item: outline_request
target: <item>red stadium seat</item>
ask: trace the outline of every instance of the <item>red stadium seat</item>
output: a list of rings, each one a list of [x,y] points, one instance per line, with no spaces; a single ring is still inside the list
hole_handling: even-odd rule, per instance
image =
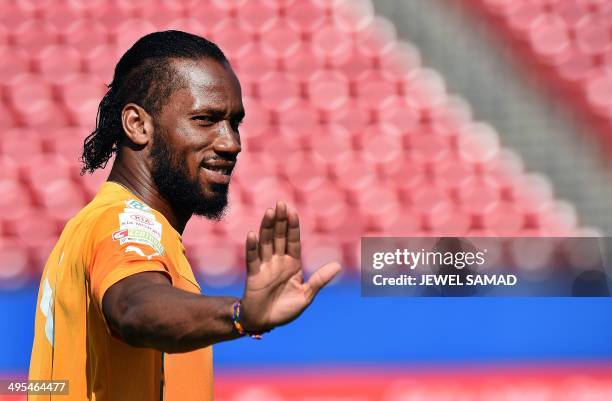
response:
[[[400,132],[395,127],[382,125],[370,126],[365,127],[364,131],[360,137],[360,143],[364,159],[370,164],[384,169],[385,165],[398,163],[408,153],[404,154],[402,147],[402,137]],[[378,135],[373,135],[370,133],[378,131]]]
[[[206,285],[215,286],[226,286],[236,281],[243,270],[238,269],[244,265],[242,254],[244,250],[236,244],[209,239],[210,240],[203,240],[196,244],[191,245],[188,254],[195,271],[204,277]]]
[[[535,51],[543,56],[552,56],[564,50],[570,44],[569,29],[564,20],[561,17],[544,15],[531,23],[529,35],[530,34],[531,43]]]
[[[54,2],[49,2],[51,6],[47,6],[42,12],[44,20],[54,26],[60,33],[71,23],[84,17],[84,10],[73,7],[69,2],[65,1]]]
[[[65,117],[62,112],[58,108],[53,98],[52,89],[49,84],[35,76],[28,76],[24,75],[18,80],[13,82],[9,90],[9,97],[12,105],[17,113],[20,124],[32,127],[43,126],[47,128],[61,126],[65,124]]]
[[[436,163],[441,161],[450,156],[451,150],[451,142],[444,136],[431,133],[427,135],[412,135],[407,138],[410,156],[418,162]]]
[[[83,128],[70,127],[56,130],[55,135],[51,138],[45,138],[45,144],[52,152],[70,163],[76,163],[82,154],[84,141],[85,137],[92,132]]]
[[[265,108],[258,102],[254,99],[245,97],[243,100],[243,104],[247,113],[243,122],[240,128],[241,140],[243,144],[248,144],[248,149],[258,151],[265,147],[265,143],[262,139],[269,137],[271,129],[271,112]]]
[[[9,31],[12,31],[22,24],[24,20],[29,19],[33,19],[35,12],[31,10],[24,10],[18,6],[17,2],[11,1],[4,1],[0,3],[0,25],[4,27]]]
[[[0,144],[0,149],[3,155],[17,161],[20,161],[26,158],[40,154],[43,152],[43,136],[29,129],[17,128],[9,129],[2,132],[2,141]]]
[[[426,213],[426,224],[432,234],[436,235],[455,236],[465,236],[471,227],[472,221],[471,215],[461,210],[454,205],[446,204],[439,204]]]
[[[301,33],[307,33],[309,34],[317,31],[327,22],[327,17],[321,10],[314,0],[302,0],[290,3],[285,10],[285,14],[287,21],[293,29]]]
[[[589,54],[603,54],[612,44],[612,37],[610,33],[611,26],[609,18],[605,18],[597,16],[589,16],[587,15],[580,20],[575,29],[576,41],[579,48]]]
[[[308,78],[324,67],[324,61],[318,59],[310,48],[303,42],[298,52],[285,56],[280,62],[280,64],[284,70],[292,74],[303,82],[308,82]]]
[[[84,190],[86,202],[90,201],[95,195],[98,191],[100,187],[107,179],[110,172],[110,167],[103,170],[99,169],[92,174],[87,174],[83,176],[79,177],[78,182]]]
[[[35,64],[47,82],[51,84],[61,84],[67,82],[75,75],[81,74],[81,56],[77,50],[68,46],[52,45],[46,47],[38,54],[34,58]]]
[[[326,166],[317,162],[311,158],[309,153],[303,151],[301,152],[295,152],[288,157],[284,163],[283,169],[285,177],[295,191],[299,199],[303,199],[310,192],[316,191],[326,183],[328,178],[328,171]]]
[[[333,239],[326,236],[317,236],[305,241],[302,248],[303,262],[303,267],[307,274],[307,278],[312,273],[325,264],[333,261],[344,262],[345,256],[341,249],[333,245]]]
[[[497,134],[492,127],[482,123],[473,123],[461,128],[461,133],[458,138],[458,147],[459,155],[466,161],[476,163],[484,163],[497,157],[500,149],[499,138]]]
[[[387,185],[379,182],[370,184],[367,188],[356,196],[358,211],[365,221],[365,226],[366,230],[383,232],[394,224],[395,218],[399,215],[401,207],[398,197],[395,191]]]
[[[299,102],[280,113],[276,116],[280,134],[289,140],[296,141],[301,147],[310,142],[310,138],[316,136],[321,130],[321,126],[319,123],[319,113],[314,109],[310,103],[306,102]],[[261,119],[259,116],[253,118]]]
[[[99,79],[101,83],[110,84],[113,78],[115,64],[121,55],[119,49],[114,45],[106,43],[102,43],[92,47],[92,50],[87,52],[84,56],[84,67],[86,72],[95,76]]]
[[[179,14],[176,19],[168,19],[168,16],[158,15],[157,17],[162,21],[158,23],[161,30],[182,30],[194,34],[204,36],[208,36],[211,28],[207,28],[200,20],[191,17],[191,13],[188,13],[189,17],[185,18]]]
[[[241,53],[245,51],[254,39],[253,34],[245,30],[241,25],[237,25],[233,20],[227,19],[223,19],[213,27],[210,33],[211,38],[219,45],[230,59],[239,58]]]
[[[342,158],[345,153],[351,152],[353,148],[352,143],[352,139],[349,132],[345,128],[340,125],[334,124],[323,126],[319,131],[319,135],[309,137],[310,147],[313,158],[316,158],[318,162],[325,164],[331,164]]]
[[[157,29],[155,25],[147,20],[134,18],[125,20],[118,26],[116,28],[113,33],[119,52],[123,53],[129,49],[139,38],[149,33],[156,31]],[[126,5],[131,3],[125,2]]]
[[[6,105],[0,102],[0,130],[4,131],[11,128],[15,126],[17,118],[13,113]]]
[[[39,197],[38,201],[42,202],[40,196],[46,192],[46,188],[52,182],[56,180],[63,181],[70,181],[75,177],[79,170],[79,166],[76,161],[69,161],[57,155],[50,155],[45,154],[41,155],[35,155],[19,161],[23,175],[27,182],[31,185],[35,192]]]
[[[264,53],[259,44],[255,43],[251,43],[231,60],[232,66],[240,77],[241,83],[243,90],[247,95],[251,95],[252,91],[249,86],[264,75],[276,69],[276,60],[273,60]]]
[[[300,33],[295,31],[284,19],[275,19],[265,30],[261,32],[259,40],[262,48],[266,55],[276,60],[285,60],[300,51],[302,46],[301,37]]]
[[[65,222],[76,214],[85,204],[85,198],[82,190],[73,180],[59,180],[50,181],[47,185],[38,187],[38,196],[47,214],[61,222]]]
[[[31,72],[31,61],[27,52],[22,49],[5,46],[0,46],[0,74],[3,78],[3,85],[12,85],[15,81],[19,82],[23,76],[28,76]]]
[[[278,18],[277,9],[264,2],[249,2],[247,1],[235,8],[237,13],[237,24],[242,28],[249,32],[256,34],[260,34],[272,30]]]
[[[388,79],[398,79],[396,78],[409,75],[411,71],[413,71],[421,66],[421,58],[420,53],[416,47],[409,43],[398,41],[393,44],[387,51],[377,55],[375,59],[376,63],[382,74],[388,77]]]
[[[355,84],[358,100],[368,104],[372,107],[378,109],[384,109],[390,103],[396,103],[399,93],[399,85],[392,81],[387,80],[381,73],[372,71],[364,71],[358,78]]]
[[[45,263],[49,256],[54,245],[57,240],[57,236],[62,225],[57,222],[54,218],[40,210],[36,209],[21,218],[18,224],[15,224],[15,238],[18,240],[31,256],[32,266],[33,273],[38,274],[42,271]]]
[[[351,55],[353,50],[352,43],[346,39],[346,33],[339,28],[332,25],[328,25],[319,29],[314,32],[311,40],[313,53],[318,58],[325,64],[334,65],[339,65],[346,61]]]
[[[408,74],[402,84],[402,93],[408,98],[410,102],[422,108],[430,108],[445,102],[447,95],[444,81],[440,75],[434,71],[420,68],[414,70]]]
[[[458,194],[458,199],[460,203],[460,207],[467,212],[475,214],[487,209],[495,207],[501,200],[501,192],[498,183],[494,180],[472,177],[463,182],[463,184],[457,188]]]
[[[375,17],[373,20],[355,33],[354,42],[357,49],[364,57],[379,58],[387,53],[394,47],[397,40],[397,34],[394,25],[388,20],[381,17]]]
[[[332,12],[334,24],[347,32],[353,32],[360,31],[372,24],[374,17],[374,8],[372,2],[368,0],[360,0],[356,1],[337,1],[332,3],[331,12]]]
[[[346,191],[351,199],[357,199],[364,195],[377,180],[376,170],[364,157],[360,152],[344,152],[330,167],[336,186]]]
[[[310,76],[308,84],[308,91],[309,99],[317,108],[328,111],[334,110],[340,108],[348,101],[349,95],[349,82],[345,75],[335,71],[321,70]]]
[[[62,33],[63,41],[68,45],[76,49],[82,54],[88,54],[99,46],[104,44],[109,43],[109,33],[107,28],[102,24],[94,20],[77,19],[66,25],[65,29]]]
[[[27,273],[27,269],[29,265],[28,253],[18,242],[0,237],[0,282],[10,282],[21,279],[25,281],[29,276]]]
[[[0,177],[0,220],[3,224],[3,232],[9,231],[12,232],[19,223],[20,219],[30,211],[32,204],[28,190],[16,177]],[[3,167],[6,163],[2,163]]]
[[[57,44],[59,41],[59,33],[55,27],[49,23],[32,20],[26,20],[15,29],[14,34],[14,38],[15,44],[18,48],[23,49],[31,54],[35,54],[44,48],[50,45]]]
[[[301,96],[299,84],[287,73],[279,72],[269,72],[256,81],[258,100],[269,110],[280,112],[286,110],[298,102]]]
[[[107,90],[101,79],[92,75],[76,75],[71,77],[73,79],[60,86],[60,92],[63,105],[68,112],[68,117],[72,125],[76,125],[84,127],[91,131],[95,126],[97,113],[100,103]]]
[[[526,217],[524,211],[517,205],[510,202],[500,202],[478,214],[481,219],[483,228],[490,231],[491,234],[499,236],[516,236],[526,227]]]
[[[345,192],[338,189],[333,183],[329,182],[326,184],[322,185],[318,191],[305,194],[302,209],[308,208],[311,216],[314,220],[318,231],[332,231],[337,229],[344,224],[348,217]]]

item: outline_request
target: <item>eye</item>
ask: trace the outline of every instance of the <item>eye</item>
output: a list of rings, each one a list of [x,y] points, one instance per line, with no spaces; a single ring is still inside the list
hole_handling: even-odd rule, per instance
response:
[[[201,116],[195,116],[190,119],[200,122],[199,126],[200,125],[205,126],[209,126],[213,125],[218,121],[212,117],[203,115],[199,115]]]

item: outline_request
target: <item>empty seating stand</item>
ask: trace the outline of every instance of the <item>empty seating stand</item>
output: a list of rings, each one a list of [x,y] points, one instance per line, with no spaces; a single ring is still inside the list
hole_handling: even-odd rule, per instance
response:
[[[525,172],[519,156],[502,147],[494,128],[472,120],[470,107],[460,98],[447,94],[443,77],[420,64],[419,52],[412,44],[397,40],[392,24],[374,15],[370,1],[286,0],[253,2],[220,0],[146,1],[146,8],[128,0],[66,0],[44,1],[19,0],[0,3],[1,96],[0,101],[0,249],[2,264],[0,279],[40,273],[45,255],[67,218],[91,198],[108,171],[80,177],[78,158],[83,139],[94,129],[96,109],[120,54],[141,35],[160,29],[182,29],[216,40],[226,53],[241,80],[248,116],[241,132],[245,144],[231,188],[231,207],[224,222],[214,223],[192,219],[183,238],[194,266],[213,283],[230,283],[242,270],[242,245],[248,230],[256,230],[260,216],[280,198],[299,210],[305,247],[305,262],[309,268],[329,258],[338,258],[348,266],[358,266],[359,238],[363,235],[564,235],[579,231],[572,206],[555,200],[547,178]],[[611,113],[598,88],[586,91],[592,106]],[[586,87],[608,76],[601,72],[575,81]],[[587,49],[572,41],[571,47],[591,58],[602,48]],[[34,227],[15,222],[17,216],[37,221]],[[542,45],[551,61],[562,56]],[[553,27],[559,22],[541,22]]]

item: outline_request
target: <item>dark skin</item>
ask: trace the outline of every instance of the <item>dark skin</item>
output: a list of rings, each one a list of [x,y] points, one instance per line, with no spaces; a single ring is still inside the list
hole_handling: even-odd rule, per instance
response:
[[[208,194],[230,177],[219,176],[206,170],[202,166],[232,168],[241,149],[238,125],[244,114],[239,82],[229,65],[208,59],[173,61],[176,72],[184,78],[186,85],[171,94],[156,117],[157,126],[167,133],[173,154],[178,155],[193,178],[197,177],[204,193]],[[144,272],[125,278],[109,288],[103,298],[103,313],[111,329],[131,346],[152,348],[167,352],[186,352],[239,337],[232,321],[232,306],[237,298],[202,296],[174,288],[166,275],[155,272]],[[248,232],[245,243],[247,277],[242,302],[241,323],[248,332],[265,331],[290,322],[299,316],[313,300],[318,291],[335,277],[341,268],[338,263],[325,264],[304,282],[300,256],[301,252],[298,215],[283,202],[278,202],[276,206],[265,211],[258,234]],[[154,129],[154,118],[138,105],[131,103],[122,108],[122,122],[126,137],[113,166],[108,180],[120,183],[153,208],[161,212],[178,232],[182,233],[193,211],[173,208],[171,199],[166,199],[157,189],[151,174],[151,161],[149,157]]]

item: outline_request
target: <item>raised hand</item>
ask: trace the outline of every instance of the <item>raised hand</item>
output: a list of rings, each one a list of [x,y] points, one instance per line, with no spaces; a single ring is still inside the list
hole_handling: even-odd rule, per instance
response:
[[[275,209],[267,209],[262,220],[258,239],[254,232],[249,232],[246,241],[246,256],[247,274],[245,291],[242,300],[241,321],[247,331],[264,331],[288,323],[298,317],[305,308],[311,303],[318,291],[336,276],[341,267],[336,261],[320,267],[305,283],[302,270],[300,235],[298,215],[295,211],[288,211],[285,203],[279,201]]]

